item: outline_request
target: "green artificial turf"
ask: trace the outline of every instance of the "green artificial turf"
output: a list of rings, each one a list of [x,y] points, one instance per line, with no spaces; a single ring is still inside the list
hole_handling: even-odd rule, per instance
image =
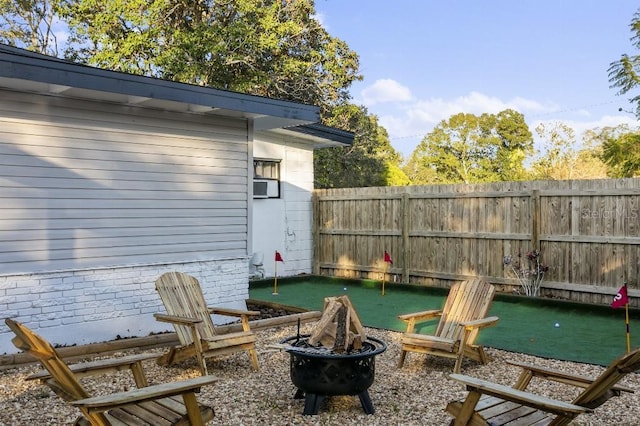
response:
[[[598,306],[543,299],[497,294],[489,314],[501,317],[498,324],[481,332],[479,340],[485,346],[563,360],[605,365],[626,351],[625,309],[613,309],[607,306]],[[278,295],[273,295],[274,279],[250,282],[249,298],[267,301],[314,310],[321,310],[324,297],[347,294],[365,326],[401,331],[405,330],[405,324],[396,318],[398,314],[442,308],[448,290],[390,283],[385,283],[385,295],[381,296],[381,282],[367,280],[350,280],[325,277],[310,276],[278,279]],[[630,309],[630,332],[632,349],[636,340],[634,333],[640,333],[640,312]],[[419,332],[433,333],[435,322],[421,324]]]

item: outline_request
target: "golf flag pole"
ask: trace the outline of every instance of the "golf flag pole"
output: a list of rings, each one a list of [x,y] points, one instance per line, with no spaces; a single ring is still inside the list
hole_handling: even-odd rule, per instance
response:
[[[629,309],[627,287],[627,283],[625,282],[616,295],[611,305],[614,309],[624,306],[625,308],[626,337],[626,341],[627,353],[631,352],[630,330],[629,317]]]
[[[628,301],[625,305],[625,311],[626,319],[625,317],[626,325],[626,337],[627,353],[628,355],[631,351],[630,329],[629,312],[629,308]]]
[[[385,284],[386,270],[387,266],[386,262],[384,262],[383,271],[382,287],[381,291],[381,295],[384,296],[385,294]]]
[[[381,295],[384,296],[385,294],[385,283],[387,268],[387,264],[393,264],[392,258],[391,257],[385,249],[384,254],[384,263],[383,274],[382,287],[382,291]]]
[[[277,263],[280,262],[284,262],[284,261],[280,253],[276,250],[275,252],[274,269],[274,284],[273,295],[278,295],[277,282]]]

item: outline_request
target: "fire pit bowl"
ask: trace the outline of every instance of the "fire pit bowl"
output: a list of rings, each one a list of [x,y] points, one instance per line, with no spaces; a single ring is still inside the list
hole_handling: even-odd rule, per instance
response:
[[[364,411],[368,414],[374,414],[374,409],[368,393],[368,388],[373,384],[375,373],[375,356],[385,351],[387,347],[383,341],[368,336],[362,344],[362,349],[336,353],[322,346],[315,347],[307,343],[308,335],[290,337],[280,342],[286,345],[286,350],[290,355],[290,373],[292,382],[298,389],[295,395],[297,399],[305,397],[304,415],[317,414],[320,405],[326,396],[349,395],[358,395]]]

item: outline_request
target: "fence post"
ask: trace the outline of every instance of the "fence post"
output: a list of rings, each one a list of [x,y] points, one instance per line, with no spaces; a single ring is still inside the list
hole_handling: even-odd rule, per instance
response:
[[[411,257],[410,254],[410,236],[409,238],[410,223],[409,204],[410,200],[409,193],[405,191],[402,195],[401,207],[402,213],[402,251],[401,249],[402,257],[402,271],[401,282],[405,283],[409,283],[410,278],[409,273],[409,262]]]
[[[534,189],[530,198],[531,202],[531,246],[531,250],[541,250],[539,237],[540,233],[540,189]]]
[[[312,218],[313,252],[312,256],[313,260],[313,275],[320,275],[320,246],[321,248],[320,239],[320,210],[319,206],[320,202],[319,199],[318,190],[314,190],[312,194]]]

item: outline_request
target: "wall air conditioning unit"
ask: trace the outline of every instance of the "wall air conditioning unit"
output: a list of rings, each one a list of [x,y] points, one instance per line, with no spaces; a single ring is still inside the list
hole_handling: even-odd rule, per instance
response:
[[[264,180],[254,180],[253,183],[253,198],[267,198],[269,197],[268,192],[268,181]]]
[[[265,179],[255,178],[253,181],[253,191],[254,195],[253,198],[280,198],[280,194],[279,181],[274,179]]]

